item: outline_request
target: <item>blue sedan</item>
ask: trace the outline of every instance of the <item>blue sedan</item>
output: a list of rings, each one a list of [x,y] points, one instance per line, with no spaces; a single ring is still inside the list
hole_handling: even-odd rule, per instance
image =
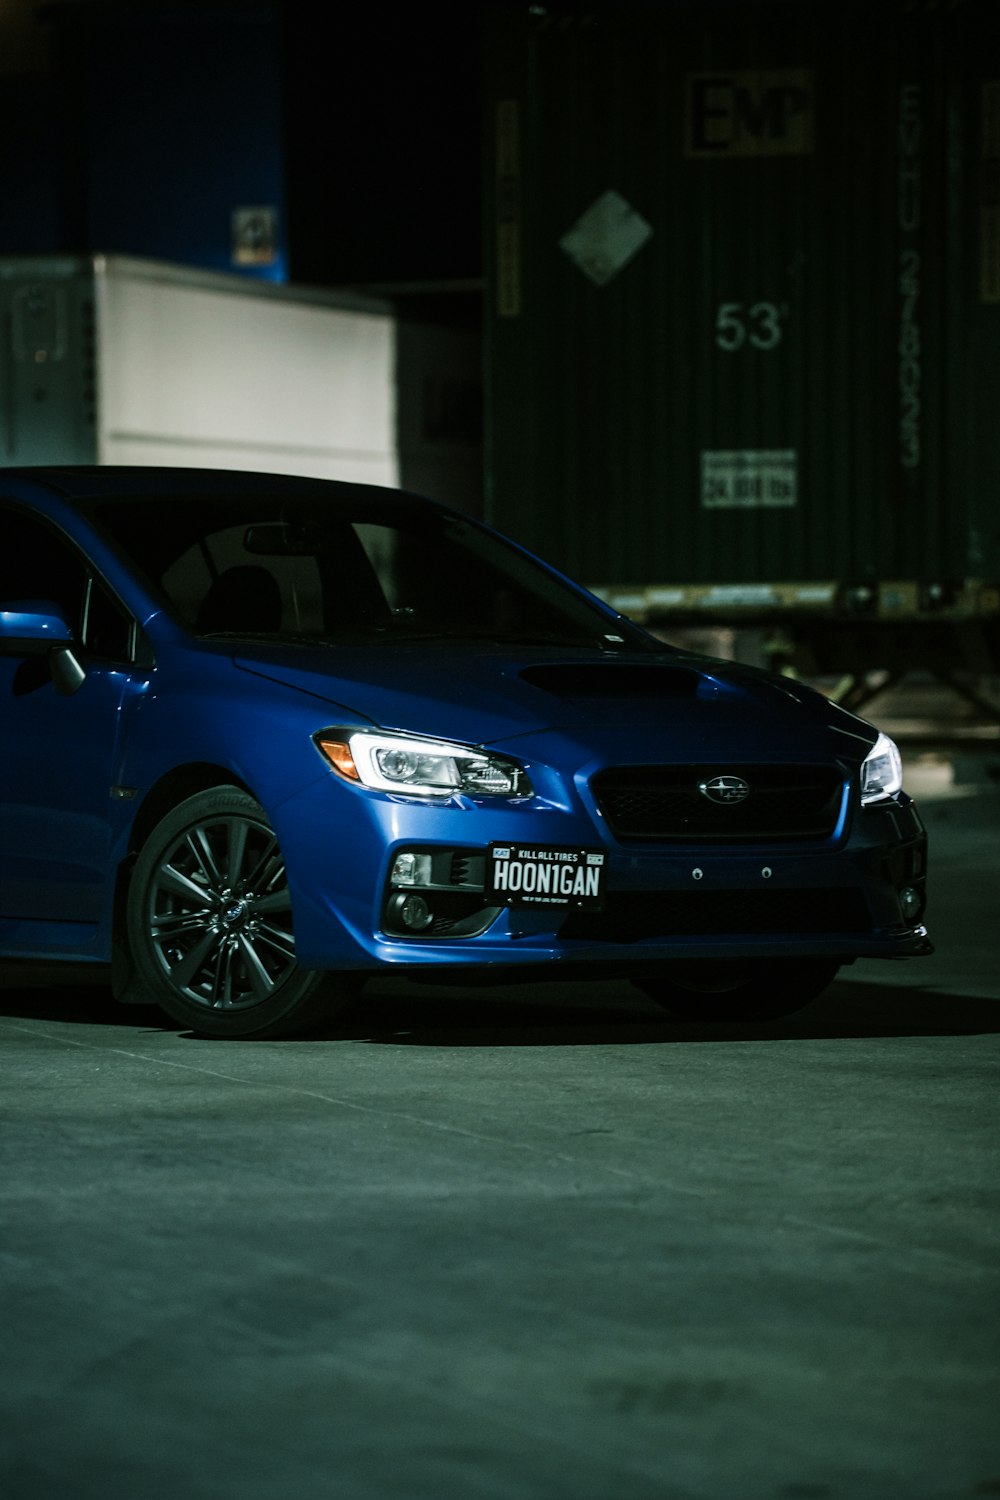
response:
[[[679,1017],[769,1018],[807,1005],[852,960],[925,955],[925,830],[902,784],[899,753],[887,736],[802,684],[667,647],[517,545],[459,512],[404,492],[312,479],[251,473],[122,467],[0,471],[0,958],[95,965],[123,1001],[151,1002],[199,1034],[243,1039],[291,1034],[337,1012],[375,974],[458,980],[624,977]]]

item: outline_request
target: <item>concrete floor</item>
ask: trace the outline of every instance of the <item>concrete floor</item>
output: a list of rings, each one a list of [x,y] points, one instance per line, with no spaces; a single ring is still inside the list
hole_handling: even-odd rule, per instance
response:
[[[1000,1494],[1000,956],[995,758],[979,752],[969,774],[950,757],[915,755],[907,773],[931,827],[934,958],[900,965],[858,964],[799,1018],[757,1029],[668,1023],[625,986],[505,990],[469,999],[460,992],[378,985],[349,1024],[307,1041],[211,1044],[164,1025],[155,1011],[116,1009],[102,990],[8,987],[0,1000],[0,1495],[10,1500],[479,1500],[962,1500]]]

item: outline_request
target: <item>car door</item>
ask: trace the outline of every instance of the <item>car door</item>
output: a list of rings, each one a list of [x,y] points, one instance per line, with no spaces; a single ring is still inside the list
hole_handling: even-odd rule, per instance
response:
[[[47,655],[0,654],[0,919],[94,925],[99,920],[108,886],[115,808],[112,788],[123,701],[133,685],[135,626],[81,553],[39,519],[13,507],[0,512],[3,546],[0,561],[0,608],[13,599],[50,600],[74,630],[74,652],[83,668],[82,680],[71,693],[56,685]]]

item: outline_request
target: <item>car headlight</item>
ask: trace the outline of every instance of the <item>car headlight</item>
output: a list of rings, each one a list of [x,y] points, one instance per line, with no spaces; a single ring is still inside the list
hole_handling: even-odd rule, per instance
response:
[[[883,733],[879,733],[878,739],[862,765],[861,774],[861,805],[867,805],[886,799],[902,789],[902,765],[899,751],[895,743]]]
[[[330,729],[313,736],[315,745],[339,776],[370,788],[425,797],[444,796],[459,792],[472,796],[524,797],[532,794],[530,783],[524,770],[512,761],[467,746],[369,730]]]

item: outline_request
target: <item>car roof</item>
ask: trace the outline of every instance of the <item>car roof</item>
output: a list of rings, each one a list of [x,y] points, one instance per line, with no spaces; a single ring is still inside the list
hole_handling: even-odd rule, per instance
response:
[[[172,498],[259,494],[273,495],[277,489],[287,495],[332,499],[362,498],[408,500],[415,504],[436,505],[434,501],[394,488],[307,476],[257,471],[201,468],[111,465],[105,466],[34,466],[0,468],[0,488],[19,498],[31,498],[41,492],[77,503],[85,509],[88,501],[97,501],[115,497],[148,498],[168,496]]]

